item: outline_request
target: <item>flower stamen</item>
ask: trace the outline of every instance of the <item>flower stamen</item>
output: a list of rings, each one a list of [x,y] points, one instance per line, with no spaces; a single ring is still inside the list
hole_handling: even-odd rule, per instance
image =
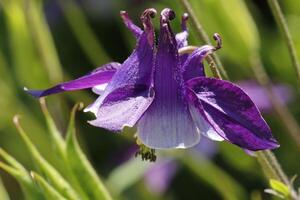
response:
[[[155,162],[157,158],[157,156],[155,154],[155,149],[149,148],[144,145],[137,136],[135,136],[136,138],[136,143],[139,147],[138,151],[135,153],[135,157],[138,157],[140,155],[143,161]]]

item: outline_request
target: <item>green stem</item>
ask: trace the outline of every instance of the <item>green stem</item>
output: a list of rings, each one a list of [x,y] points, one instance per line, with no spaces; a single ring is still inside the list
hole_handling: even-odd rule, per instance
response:
[[[269,179],[275,179],[289,185],[290,183],[287,177],[284,173],[281,167],[276,158],[272,152],[268,150],[264,151],[260,151],[256,153],[258,160],[262,167],[266,175]]]
[[[268,3],[271,9],[277,23],[283,35],[284,39],[289,51],[293,66],[295,68],[297,75],[298,81],[300,81],[300,66],[299,61],[297,57],[297,53],[293,42],[292,39],[289,29],[283,14],[279,4],[277,0],[268,0]]]
[[[206,32],[203,28],[203,27],[197,18],[197,17],[192,8],[188,0],[180,0],[180,1],[185,9],[188,13],[190,17],[191,21],[197,32],[199,36],[202,41],[208,44],[211,44],[210,40],[207,33]],[[214,53],[211,55],[217,67],[211,68],[211,69],[214,73],[214,70],[217,72],[213,74],[220,74],[219,70],[220,70],[223,76],[227,79],[228,79],[228,77],[227,73],[222,64],[217,54],[215,53]],[[216,66],[214,64],[210,63],[210,67],[212,66]]]
[[[274,179],[279,181],[283,183],[289,187],[290,191],[290,199],[293,200],[299,200],[299,197],[293,186],[284,172],[281,167],[278,161],[275,156],[271,151],[267,150],[263,151],[260,151],[256,153],[257,158],[266,175],[267,178],[270,179]]]
[[[267,94],[276,113],[282,122],[285,127],[287,131],[287,132],[296,144],[299,149],[300,149],[300,128],[298,124],[296,119],[294,117],[290,112],[286,106],[282,104],[278,96],[273,90],[271,81],[265,70],[260,58],[259,55],[253,55],[251,59],[250,60],[252,69],[256,78],[260,84],[261,85],[265,88],[266,88]]]

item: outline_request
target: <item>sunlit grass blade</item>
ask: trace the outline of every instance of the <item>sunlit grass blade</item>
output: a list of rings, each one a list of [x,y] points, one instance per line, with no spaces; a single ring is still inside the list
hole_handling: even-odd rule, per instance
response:
[[[108,62],[110,60],[108,55],[99,42],[96,35],[91,28],[87,21],[87,19],[84,13],[76,1],[70,0],[66,1],[64,0],[60,0],[58,1],[60,4],[66,19],[79,43],[86,55],[95,66],[97,66],[100,64]]]
[[[228,200],[238,200],[245,199],[245,193],[244,189],[240,186],[240,184],[236,182],[233,178],[220,168],[212,163],[211,161],[201,158],[201,155],[197,154],[198,155],[180,156],[177,158],[187,167],[200,179],[204,181],[210,185],[213,188],[221,195],[223,199]]]
[[[14,168],[20,172],[26,174],[27,172],[27,171],[23,166],[22,164],[18,162],[15,158],[10,155],[5,151],[1,148],[0,149],[0,155],[2,158],[3,159],[8,163]]]
[[[292,62],[292,63],[297,75],[298,81],[300,81],[300,64],[299,60],[297,56],[297,51],[294,43],[289,29],[285,18],[283,13],[282,12],[279,2],[276,0],[268,0],[268,3],[274,16],[277,23],[281,31],[288,49]]]
[[[0,199],[3,200],[10,200],[9,196],[2,182],[2,181],[0,177]]]
[[[32,172],[30,173],[34,181],[36,181],[38,185],[42,188],[44,196],[45,196],[47,200],[66,200],[68,199],[64,197],[54,188],[41,176],[34,172]]]
[[[28,200],[39,200],[43,199],[43,196],[40,190],[32,181],[28,173],[24,173],[2,162],[0,162],[0,168],[2,169],[12,176],[17,180],[20,185],[25,196],[25,199]]]
[[[39,197],[40,196],[41,196],[39,188],[36,187],[36,185],[34,185],[27,171],[24,166],[20,163],[13,157],[7,153],[7,152],[0,148],[0,155],[2,159],[6,161],[9,165],[8,165],[4,163],[0,163],[0,168],[1,168],[11,175],[18,181],[22,188],[24,192],[27,196],[31,197],[31,195]]]
[[[75,114],[77,110],[82,108],[84,106],[81,104],[76,104],[73,108],[71,114],[69,125],[67,133],[67,145],[66,147],[68,164],[83,189],[86,193],[90,199],[97,199],[110,200],[112,199],[109,193],[93,168],[85,155],[80,148],[80,147],[76,138],[75,131]]]
[[[79,196],[70,185],[55,168],[46,161],[39,152],[29,138],[25,132],[20,125],[18,116],[14,116],[14,122],[17,128],[19,133],[27,147],[34,162],[37,166],[40,171],[45,175],[57,190],[64,196],[73,200],[80,199]]]
[[[45,70],[41,67],[42,65],[37,55],[36,49],[34,48],[32,38],[28,29],[25,13],[23,11],[23,5],[22,1],[14,1],[4,0],[6,1],[1,1],[4,15],[9,37],[9,45],[12,58],[12,67],[14,67],[14,71],[19,82],[23,85],[30,87],[36,85],[46,86],[45,84],[49,80]],[[30,67],[30,70],[27,69]]]

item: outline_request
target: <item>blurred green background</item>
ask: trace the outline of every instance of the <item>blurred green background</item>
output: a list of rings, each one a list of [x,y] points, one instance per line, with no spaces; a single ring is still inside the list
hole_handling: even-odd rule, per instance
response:
[[[139,16],[145,8],[154,7],[160,12],[165,6],[176,10],[177,17],[172,23],[175,33],[180,31],[180,17],[184,11],[179,1],[173,0],[24,0],[0,0],[0,134],[0,146],[14,156],[29,169],[34,167],[25,146],[11,121],[15,114],[21,114],[23,126],[42,153],[55,166],[55,156],[49,143],[49,137],[44,119],[38,101],[25,93],[23,87],[36,89],[45,88],[60,82],[76,78],[92,70],[96,67],[111,61],[123,62],[134,48],[135,41],[131,34],[124,26],[119,15],[119,10],[126,10],[134,21],[140,25]],[[189,150],[169,152],[158,151],[160,159],[168,158],[174,160],[177,169],[167,189],[160,193],[151,191],[144,180],[144,173],[155,164],[141,162],[139,158],[128,160],[130,151],[135,143],[131,133],[121,136],[89,125],[85,122],[94,117],[90,114],[79,112],[76,123],[80,143],[97,171],[104,180],[112,194],[117,199],[272,199],[269,194],[262,193],[268,184],[255,158],[249,156],[237,147],[224,142],[218,144],[214,157],[206,158]],[[190,0],[199,19],[210,36],[217,31],[222,37],[224,46],[218,53],[232,81],[254,80],[250,59],[253,54],[259,54],[269,75],[274,83],[288,84],[292,88],[294,100],[287,106],[295,117],[300,122],[299,85],[285,44],[266,1],[254,0],[245,1],[239,0]],[[300,173],[299,150],[274,112],[263,114],[282,147],[274,151],[283,168],[290,177]],[[71,107],[77,102],[83,102],[87,107],[97,96],[86,90],[47,97],[47,104],[61,131],[65,132]],[[285,0],[280,2],[294,40],[300,59],[300,1]],[[23,199],[19,186],[12,177],[0,170],[5,187],[13,200]],[[203,44],[189,24],[190,34],[189,44],[198,46]],[[159,20],[157,16],[153,21],[157,28]],[[300,181],[296,179],[296,186],[300,187]],[[177,157],[182,154],[184,159]]]

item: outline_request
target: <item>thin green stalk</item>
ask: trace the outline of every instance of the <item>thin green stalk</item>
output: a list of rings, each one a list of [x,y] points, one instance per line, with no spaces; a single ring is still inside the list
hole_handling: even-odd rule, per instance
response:
[[[263,169],[268,179],[274,179],[283,183],[287,186],[289,187],[290,195],[290,199],[293,200],[299,200],[300,197],[298,195],[293,186],[291,182],[286,175],[282,169],[278,161],[275,156],[271,151],[267,150],[263,151],[260,151],[256,153],[256,154],[258,161]]]
[[[264,151],[260,151],[256,153],[258,160],[262,167],[266,175],[269,179],[274,179],[282,182],[288,185],[290,184],[290,183],[287,177],[284,173],[281,167],[276,158],[272,152],[268,150]]]
[[[256,78],[260,84],[261,85],[265,88],[266,88],[267,94],[276,113],[282,122],[285,127],[287,131],[287,132],[296,144],[299,149],[300,149],[300,128],[296,120],[292,114],[291,114],[286,106],[281,103],[278,96],[273,90],[271,81],[265,70],[260,58],[259,55],[255,55],[250,59],[252,69]]]
[[[297,57],[297,52],[293,42],[292,37],[289,30],[288,26],[281,9],[279,4],[277,0],[268,0],[268,3],[271,9],[277,23],[281,31],[288,49],[291,59],[294,68],[295,68],[297,75],[298,81],[300,81],[300,65],[299,61]]]
[[[195,28],[199,36],[202,41],[208,44],[211,44],[210,40],[207,33],[206,32],[203,28],[192,8],[188,0],[180,0],[184,8],[188,13],[190,17],[191,21]],[[214,66],[215,67],[210,69],[214,72],[215,69],[216,73],[216,74],[220,74],[220,72],[217,72],[220,70],[223,76],[227,79],[228,79],[228,77],[227,73],[222,64],[217,54],[215,53],[214,53],[211,55],[217,67],[216,68],[212,61],[210,64],[210,67]]]

